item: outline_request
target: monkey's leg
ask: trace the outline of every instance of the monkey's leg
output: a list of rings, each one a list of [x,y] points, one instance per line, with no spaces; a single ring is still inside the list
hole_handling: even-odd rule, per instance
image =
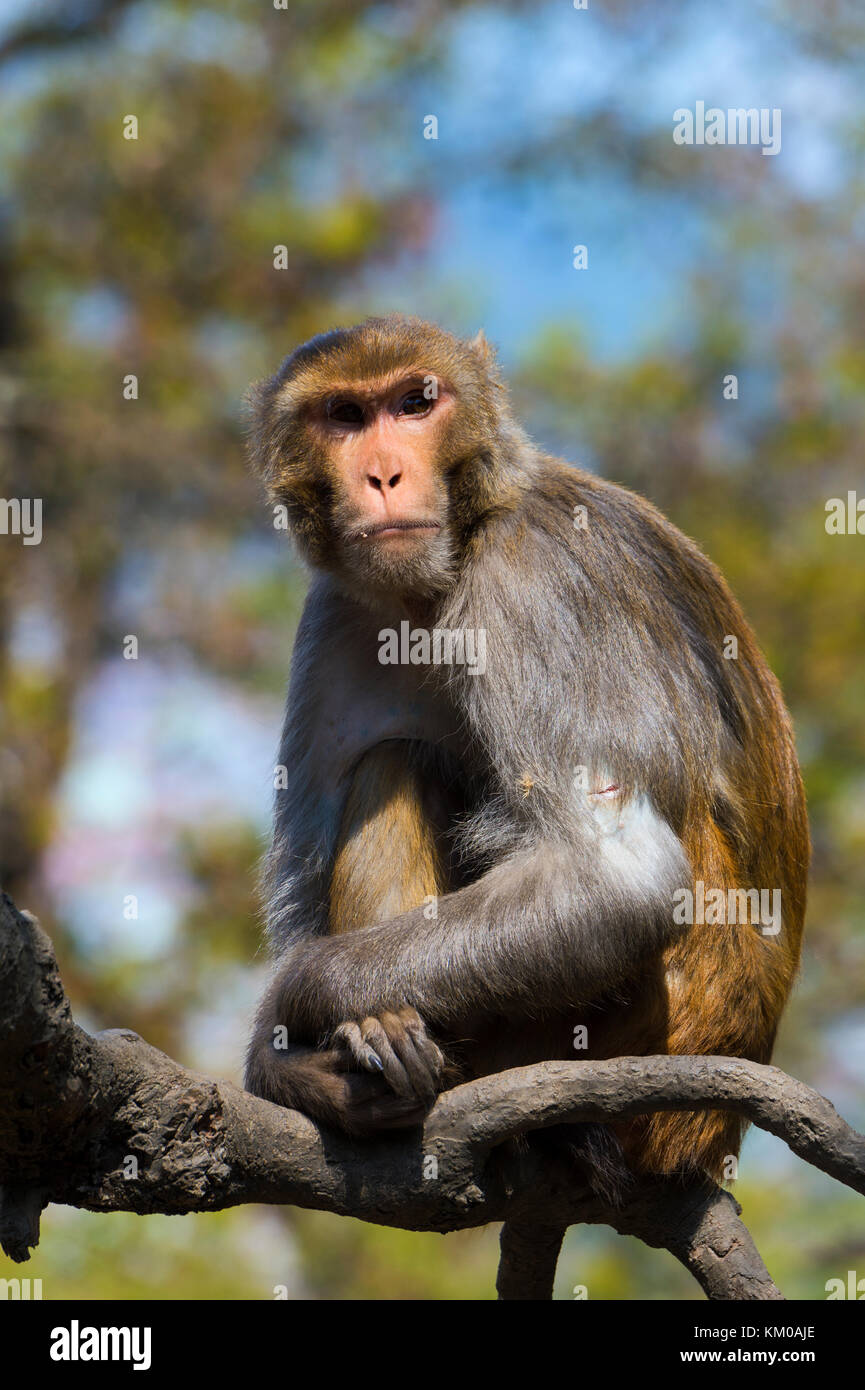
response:
[[[413,1008],[387,1011],[376,1017],[346,1020],[335,1032],[328,1048],[316,1048],[313,1039],[278,1049],[272,1045],[282,1019],[277,986],[262,1002],[247,1069],[247,1087],[260,1095],[356,1134],[418,1123],[440,1089],[444,1059]],[[445,836],[448,820],[447,797],[428,772],[418,751],[409,742],[389,741],[368,752],[358,766],[347,799],[340,830],[330,888],[329,923],[331,935],[348,932],[430,901],[450,887]]]
[[[370,750],[358,764],[343,814],[330,889],[329,926],[331,935],[349,932],[393,917],[450,890],[446,835],[448,810],[443,789],[432,783],[415,748],[410,742],[393,740]]]
[[[663,957],[667,1003],[657,1043],[647,1043],[644,1050],[683,1054],[741,1057],[763,1062],[770,1060],[777,1025],[795,973],[801,932],[801,912],[793,904],[778,935],[764,935],[750,922],[693,925],[684,937],[667,948]],[[626,1144],[631,1162],[644,1170],[665,1173],[709,1172],[718,1182],[734,1178],[746,1122],[734,1112],[706,1111],[658,1113],[632,1123],[633,1143]],[[749,879],[737,865],[723,834],[712,823],[689,836],[687,845],[696,880],[724,891],[725,897]],[[772,881],[775,866],[766,865],[763,881]]]
[[[436,897],[452,888],[446,834],[453,808],[439,780],[429,769],[421,751],[409,741],[387,741],[368,752],[357,767],[343,814],[331,883],[329,909],[330,935],[350,932],[427,903],[433,915]],[[367,1071],[379,1070],[397,1094],[420,1097],[430,1106],[442,1086],[443,1074],[451,1085],[458,1077],[427,1033],[424,1023],[413,1008],[401,1008],[363,1019],[348,1020],[334,1033],[334,1041],[348,1050],[355,1063]]]

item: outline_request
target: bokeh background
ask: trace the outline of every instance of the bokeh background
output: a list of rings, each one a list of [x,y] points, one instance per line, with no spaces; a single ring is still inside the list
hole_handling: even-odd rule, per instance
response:
[[[865,537],[826,535],[825,500],[865,486],[865,107],[865,15],[855,0],[601,3],[365,3],[361,0],[210,0],[0,0],[0,495],[43,498],[43,544],[0,535],[0,880],[51,932],[78,1019],[89,1029],[127,1025],[190,1066],[239,1080],[248,1018],[263,978],[253,874],[266,837],[281,698],[305,579],[270,522],[243,461],[243,390],[312,332],[374,312],[403,309],[470,333],[482,326],[499,348],[523,415],[540,443],[652,498],[724,568],[781,680],[795,721],[815,837],[807,949],[775,1059],[863,1127],[865,1103]],[[497,1231],[442,1237],[388,1231],[321,1214],[257,1208],[186,1218],[104,1217],[53,1207],[43,1217],[43,1244],[24,1270],[0,1259],[0,1275],[41,1277],[48,1297],[269,1298],[280,1283],[296,1298],[484,1298],[492,1296]],[[823,1298],[825,1279],[865,1270],[862,1200],[793,1158],[780,1142],[752,1132],[744,1149],[737,1192],[760,1249],[788,1297]],[[559,1268],[557,1297],[585,1284],[591,1298],[699,1298],[698,1288],[670,1257],[603,1229],[571,1232]],[[673,110],[709,105],[782,108],[782,152],[673,144]],[[739,401],[722,399],[725,373],[739,375]],[[574,244],[588,245],[588,270],[572,268]],[[139,399],[123,400],[122,379],[137,374]],[[139,660],[122,659],[127,634],[139,637]],[[139,117],[139,140],[121,136],[127,114]],[[438,117],[438,140],[423,139],[425,116]],[[274,245],[287,246],[287,269],[273,269]]]

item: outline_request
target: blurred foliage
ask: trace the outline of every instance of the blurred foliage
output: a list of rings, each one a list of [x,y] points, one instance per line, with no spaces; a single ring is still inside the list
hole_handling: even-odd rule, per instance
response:
[[[638,195],[710,210],[700,274],[680,287],[676,334],[623,361],[602,360],[574,322],[556,322],[514,351],[517,406],[543,444],[653,498],[726,572],[781,679],[796,723],[815,835],[809,942],[802,984],[785,1021],[777,1062],[832,1093],[852,1120],[865,1114],[859,1064],[865,972],[865,541],[825,535],[824,501],[865,485],[865,278],[861,109],[849,113],[844,136],[849,169],[838,197],[811,200],[760,161],[716,149],[712,166],[627,109],[629,78],[674,50],[699,5],[611,3],[596,23],[630,45],[606,101],[534,128],[500,118],[483,153],[442,145],[432,174],[408,151],[407,120],[420,124],[414,94],[444,68],[458,22],[488,15],[529,35],[528,6],[290,0],[289,9],[191,0],[73,0],[26,14],[0,41],[6,89],[0,132],[0,495],[43,497],[45,541],[33,548],[0,537],[0,881],[51,930],[76,1013],[92,1027],[126,1025],[201,1069],[239,1071],[244,1013],[257,985],[254,869],[261,847],[261,822],[225,807],[155,824],[188,888],[179,926],[159,956],[133,934],[105,949],[79,928],[44,864],[59,833],[65,780],[91,688],[132,632],[163,673],[180,659],[237,696],[273,733],[304,581],[266,522],[243,460],[241,399],[249,381],[269,371],[293,345],[340,317],[383,309],[376,287],[394,267],[420,298],[445,194],[495,175],[516,209],[529,191],[614,168]],[[494,1231],[443,1238],[390,1231],[316,1213],[241,1211],[177,1220],[51,1211],[45,1218],[43,1244],[24,1274],[45,1279],[45,1296],[267,1297],[282,1283],[294,1298],[488,1298],[493,1294]],[[743,1161],[745,1214],[774,1274],[792,1297],[820,1297],[824,1280],[865,1256],[850,1195],[749,1140]],[[591,1297],[696,1298],[697,1288],[672,1259],[604,1231],[574,1231],[565,1243],[556,1294],[585,1283]],[[849,73],[865,53],[861,10],[839,0],[821,8],[779,1],[767,11],[791,48]],[[442,306],[471,301],[471,269],[439,285]],[[722,376],[738,371],[741,401],[722,400]],[[123,140],[123,117],[138,115],[141,139]],[[122,399],[126,374],[139,377],[139,400]],[[273,269],[274,245],[287,246],[287,270]]]

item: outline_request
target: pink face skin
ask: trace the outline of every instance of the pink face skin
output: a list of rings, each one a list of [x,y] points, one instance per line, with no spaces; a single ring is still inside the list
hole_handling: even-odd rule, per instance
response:
[[[334,391],[322,408],[315,424],[327,437],[330,460],[341,480],[344,511],[349,519],[346,540],[370,545],[404,548],[441,530],[441,487],[436,468],[437,446],[443,424],[454,407],[454,396],[438,381],[420,373],[409,373],[383,384]]]

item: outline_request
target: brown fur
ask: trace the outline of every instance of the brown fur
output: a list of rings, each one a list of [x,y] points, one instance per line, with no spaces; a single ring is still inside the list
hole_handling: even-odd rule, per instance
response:
[[[417,1038],[425,1020],[450,1061],[436,1084],[550,1058],[710,1053],[767,1061],[799,961],[809,847],[803,790],[781,694],[722,575],[646,500],[538,453],[514,419],[487,343],[462,342],[432,326],[393,317],[322,335],[290,356],[273,378],[253,391],[253,453],[272,500],[286,504],[302,553],[327,579],[314,585],[300,631],[280,762],[291,768],[292,786],[280,796],[266,882],[277,970],[259,1013],[246,1076],[251,1089],[359,1134],[417,1118],[379,1077],[365,1076],[364,1109],[348,1094],[339,1053],[323,1051],[344,1021],[384,1019],[397,1040],[402,1005]],[[616,1128],[631,1166],[652,1172],[723,1171],[738,1151],[743,1127],[737,1116],[710,1111],[648,1115]],[[406,617],[421,625],[488,629],[491,669],[485,677],[377,666],[377,631]],[[350,545],[371,498],[364,481],[383,458],[406,473],[407,518],[436,514],[442,533],[388,567]],[[616,842],[599,839],[575,804],[567,767],[584,761],[629,805],[647,795],[652,814],[633,820],[654,881],[619,880]],[[434,373],[453,399],[423,430],[364,424],[348,445],[327,426],[326,400],[346,390],[382,415],[391,386]],[[710,890],[780,889],[783,927],[773,936],[748,923],[673,927],[672,894],[686,880]],[[296,1045],[290,1058],[275,1056],[270,1037],[281,1025]],[[573,1029],[586,1023],[590,1050],[574,1054]],[[571,525],[577,504],[590,515],[585,533]],[[729,634],[739,640],[736,660],[723,655]]]
[[[363,758],[354,776],[343,813],[331,882],[329,900],[329,931],[334,934],[355,930],[424,904],[425,900],[448,890],[448,855],[442,840],[445,827],[443,801],[426,784],[423,769],[412,759],[410,747],[404,743],[384,743]]]

